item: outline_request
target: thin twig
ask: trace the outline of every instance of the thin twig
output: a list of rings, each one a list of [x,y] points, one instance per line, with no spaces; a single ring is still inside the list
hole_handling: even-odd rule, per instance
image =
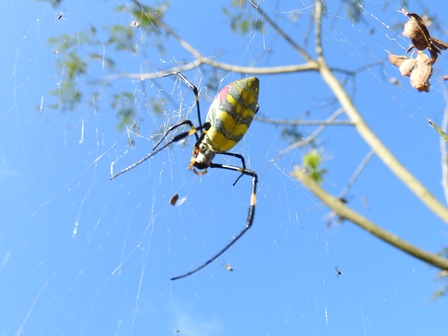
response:
[[[374,155],[376,153],[372,150],[370,150],[370,151],[364,158],[352,176],[348,183],[340,194],[338,198],[341,199],[345,197],[345,196],[353,185],[358,177],[369,161]]]
[[[369,161],[374,155],[375,154],[373,150],[371,150],[364,158],[352,176],[348,183],[344,188],[342,192],[339,194],[338,199],[345,203],[347,203],[347,201],[345,197],[351,188],[362,171]],[[341,222],[344,218],[339,216],[334,212],[336,211],[332,211],[329,216],[330,220],[327,225],[328,228],[331,225],[332,219],[337,216],[338,217],[338,221]]]
[[[327,126],[331,125],[332,126],[354,126],[353,122],[349,120],[336,120],[332,121],[326,120],[291,120],[283,119],[285,120],[277,119],[273,119],[259,116],[255,115],[254,120],[265,123],[269,124],[278,125],[282,125],[295,126],[299,125],[306,126],[319,126],[323,125]]]
[[[308,63],[316,63],[314,59],[301,47],[284,31],[263,11],[260,7],[252,1],[249,1],[250,3],[270,26],[294,48],[307,62]]]
[[[336,111],[327,119],[325,124],[322,124],[307,137],[296,142],[292,144],[285,149],[280,152],[276,159],[277,159],[285,155],[291,151],[299,147],[303,146],[307,144],[313,140],[325,129],[327,125],[332,123],[334,119],[335,119],[345,111],[341,108]]]
[[[315,46],[316,50],[317,58],[318,61],[322,59],[323,59],[322,37],[321,35],[322,17],[322,0],[318,0],[314,3],[316,3],[314,15],[315,23]]]
[[[165,70],[152,73],[124,73],[103,77],[107,80],[113,80],[121,78],[129,78],[139,80],[143,80],[159,78],[173,72],[183,72],[197,68],[203,65],[208,65],[212,67],[232,72],[236,72],[244,74],[256,74],[260,75],[281,74],[300,72],[314,71],[318,70],[315,63],[308,63],[292,65],[260,68],[261,67],[251,67],[237,66],[232,64],[217,62],[205,57],[201,57],[201,59],[198,59],[193,62],[173,67]]]
[[[441,159],[442,176],[441,183],[445,197],[445,203],[448,203],[448,161],[446,145],[447,145],[446,141],[440,136],[439,145],[440,143]],[[448,93],[445,86],[442,82],[440,86],[442,89],[443,95],[445,102],[445,107],[443,115],[443,119],[442,121],[441,128],[446,134],[448,123]]]

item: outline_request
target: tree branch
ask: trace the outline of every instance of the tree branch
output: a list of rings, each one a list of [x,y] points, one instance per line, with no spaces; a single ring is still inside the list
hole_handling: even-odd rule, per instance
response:
[[[430,209],[448,224],[448,209],[442,204],[404,167],[377,137],[367,125],[359,113],[344,89],[328,67],[323,59],[320,63],[320,74],[324,80],[331,89],[341,104],[347,115],[355,125],[358,132],[362,137],[382,160],[385,165]]]
[[[287,66],[267,67],[263,68],[239,66],[232,64],[216,62],[208,58],[201,56],[201,58],[190,63],[178,66],[165,70],[152,73],[122,73],[104,77],[105,80],[113,80],[121,78],[129,78],[139,80],[143,80],[159,78],[173,72],[183,72],[197,68],[202,65],[208,65],[212,67],[232,72],[236,72],[244,74],[262,75],[290,73],[298,72],[315,71],[318,69],[314,63],[307,63]]]
[[[448,270],[448,260],[441,257],[439,255],[430,253],[415,246],[393,234],[381,228],[361,215],[347,207],[341,200],[329,194],[323,189],[302,170],[299,166],[295,166],[295,170],[290,174],[296,178],[309,190],[339,216],[352,222],[387,243],[418,259],[444,270]]]
[[[328,126],[328,125],[335,126],[354,126],[353,122],[349,120],[334,120],[330,119],[324,120],[301,120],[273,119],[259,116],[255,115],[254,120],[265,123],[275,125],[283,125],[294,126],[298,125],[307,126],[321,126],[323,125]]]

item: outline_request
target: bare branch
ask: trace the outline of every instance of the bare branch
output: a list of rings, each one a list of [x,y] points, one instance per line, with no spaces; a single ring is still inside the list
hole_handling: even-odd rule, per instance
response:
[[[354,123],[357,130],[361,136],[371,147],[389,169],[413,192],[417,195],[421,201],[444,221],[448,224],[448,209],[442,204],[424,187],[422,183],[413,176],[395,157],[368,126],[361,116],[348,95],[342,86],[322,59],[320,69],[320,73],[322,77],[331,89],[341,104],[347,115]]]
[[[448,209],[439,202],[390,152],[382,143],[370,129],[361,117],[343,88],[328,67],[323,57],[323,53],[321,43],[321,24],[322,2],[317,0],[316,3],[315,20],[316,28],[316,49],[318,56],[318,61],[321,66],[320,71],[321,75],[333,91],[347,113],[349,117],[355,124],[359,133],[378,155],[383,161],[396,175],[412,191],[432,210],[448,224]],[[254,6],[267,22],[297,50],[308,62],[312,62],[311,57],[300,47],[285,34],[258,6]],[[298,144],[303,142],[298,142],[292,146]]]
[[[302,170],[299,166],[295,166],[295,170],[290,174],[296,178],[318,198],[341,217],[350,221],[387,243],[418,259],[444,270],[448,270],[448,260],[441,257],[439,255],[430,253],[415,246],[393,234],[381,228],[358,213],[349,208],[339,199],[329,194],[323,189]]]

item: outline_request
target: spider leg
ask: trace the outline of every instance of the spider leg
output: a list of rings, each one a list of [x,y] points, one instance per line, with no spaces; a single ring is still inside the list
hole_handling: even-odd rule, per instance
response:
[[[179,141],[191,135],[195,134],[205,128],[210,127],[208,122],[202,126],[198,127],[194,127],[191,122],[192,121],[187,120],[179,124],[172,126],[165,134],[162,138],[163,140],[169,132],[178,127],[185,124],[188,124],[193,127],[188,131],[177,134],[172,139],[156,150],[150,153],[138,161],[122,170],[111,176],[110,179],[111,181],[120,175],[132,169],[141,164],[171,144]],[[155,148],[159,145],[160,141],[153,147]]]
[[[215,154],[224,155],[235,157],[241,160],[242,166],[243,169],[246,170],[245,160],[243,156],[243,155],[235,153],[223,152],[219,152]],[[239,180],[244,174],[245,173],[241,173],[237,179],[235,181],[232,186],[235,186],[236,184]]]
[[[181,72],[172,72],[174,73],[169,73],[164,75],[164,77],[174,75],[178,76],[181,79],[191,88],[194,94],[195,98],[195,102],[197,109],[198,119],[199,125],[202,125],[201,118],[198,90],[196,86],[191,83]]]
[[[209,166],[212,168],[218,168],[235,171],[236,172],[241,172],[242,175],[252,176],[252,188],[246,226],[222,249],[211,258],[201,265],[189,272],[182,275],[171,278],[171,280],[177,280],[191,275],[197,272],[211,263],[219,257],[225,252],[243,236],[252,226],[253,221],[255,213],[256,197],[256,190],[258,182],[258,177],[255,171],[249,170],[245,168],[233,166],[222,164],[213,164],[213,163]]]
[[[155,150],[159,145],[166,137],[169,133],[178,127],[187,124],[192,128],[190,129],[194,129],[194,127],[193,123],[189,120],[186,120],[178,124],[171,126],[165,133],[157,143],[153,146],[152,150]],[[198,138],[197,134],[196,133],[196,138]]]

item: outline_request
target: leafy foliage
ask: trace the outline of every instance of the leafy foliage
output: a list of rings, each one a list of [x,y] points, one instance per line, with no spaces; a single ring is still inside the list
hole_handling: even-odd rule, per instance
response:
[[[100,100],[101,95],[97,85],[110,86],[109,82],[90,78],[95,69],[95,64],[99,64],[113,75],[118,71],[115,60],[103,54],[105,46],[110,47],[120,53],[129,53],[135,55],[139,54],[136,31],[141,28],[148,35],[156,37],[150,41],[160,52],[164,53],[164,46],[158,25],[163,17],[164,11],[169,7],[165,2],[154,6],[145,6],[135,3],[130,9],[122,6],[117,6],[116,11],[128,15],[132,13],[138,26],[116,24],[102,29],[106,38],[99,38],[96,26],[90,26],[84,31],[78,31],[72,35],[68,34],[63,34],[48,39],[48,43],[53,47],[57,56],[55,64],[57,74],[60,78],[58,88],[49,92],[55,98],[56,102],[50,103],[48,107],[62,112],[73,111],[81,104]],[[126,126],[136,126],[133,93],[123,92],[113,93],[110,108],[117,112],[118,122],[117,129],[122,130]],[[92,91],[83,93],[78,89],[81,82],[91,86]],[[160,111],[160,102],[150,101],[155,112]],[[59,2],[50,2],[51,6],[56,6]]]
[[[245,7],[248,1],[242,0],[232,0],[232,7],[238,10],[238,13],[234,14],[232,10],[233,9],[225,8],[222,9],[223,13],[230,19],[230,25],[232,29],[235,33],[240,33],[242,36],[253,30],[260,32],[264,31],[263,30],[263,21],[258,19],[252,20],[248,19],[244,11],[240,9]]]

